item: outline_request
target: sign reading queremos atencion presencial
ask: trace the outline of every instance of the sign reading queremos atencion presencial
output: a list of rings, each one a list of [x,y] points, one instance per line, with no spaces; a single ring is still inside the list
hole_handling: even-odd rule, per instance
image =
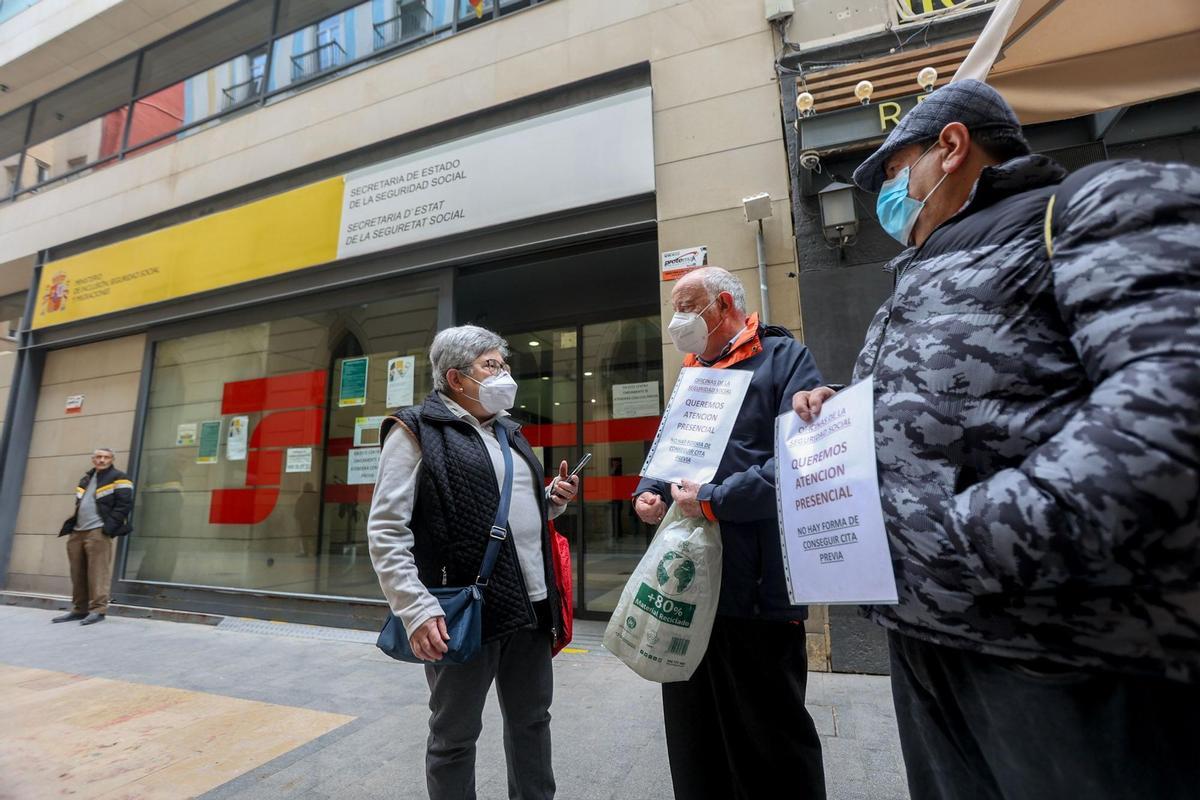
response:
[[[791,411],[777,417],[775,452],[777,500],[785,568],[791,602],[797,604],[820,603],[834,604],[845,603],[893,604],[897,602],[896,583],[881,510],[874,443],[874,408],[873,381],[869,378],[826,400],[818,417],[807,424]]]
[[[345,175],[338,258],[350,257],[545,214],[654,191],[654,172],[650,92],[648,88],[616,95],[471,136]]]
[[[640,475],[676,484],[685,479],[701,484],[707,483],[715,476],[749,386],[752,373],[746,370],[688,367],[681,370]]]

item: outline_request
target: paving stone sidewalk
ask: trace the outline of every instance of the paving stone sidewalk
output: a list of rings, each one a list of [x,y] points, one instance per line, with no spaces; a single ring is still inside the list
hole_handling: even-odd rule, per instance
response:
[[[353,720],[206,792],[202,800],[364,800],[424,797],[423,749],[426,732],[427,692],[422,669],[392,662],[370,645],[370,634],[238,620],[212,626],[114,617],[92,627],[49,624],[56,612],[0,605],[0,665],[47,670],[225,696],[352,716]],[[580,622],[575,647],[585,652],[562,653],[555,661],[556,693],[552,710],[556,775],[562,800],[663,800],[671,798],[658,687],[639,678],[599,646],[602,625]],[[823,738],[830,800],[906,800],[907,795],[887,678],[869,676],[811,674],[808,705]],[[498,710],[493,693],[488,705],[478,755],[479,798],[507,797]],[[8,738],[18,734],[0,729],[0,760]],[[0,798],[39,800],[7,795],[0,776]],[[254,729],[233,734],[254,738]]]

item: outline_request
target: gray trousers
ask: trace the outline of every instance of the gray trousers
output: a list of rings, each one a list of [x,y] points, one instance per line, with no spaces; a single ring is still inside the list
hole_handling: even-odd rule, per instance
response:
[[[503,735],[510,800],[548,800],[554,797],[556,787],[551,762],[550,708],[553,692],[550,633],[545,629],[524,630],[484,646],[477,658],[466,664],[424,667],[430,688],[430,728],[426,757],[427,786],[431,800],[476,800],[475,764],[477,740],[482,729],[482,713],[489,689],[494,679],[503,721]]]

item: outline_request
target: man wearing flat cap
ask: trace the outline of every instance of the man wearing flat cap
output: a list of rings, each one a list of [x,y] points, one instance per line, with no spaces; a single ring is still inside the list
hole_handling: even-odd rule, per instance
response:
[[[1048,157],[1030,154],[1015,114],[999,94],[978,81],[959,81],[940,89],[907,115],[853,177],[860,188],[877,193],[881,226],[907,248],[887,266],[895,275],[894,294],[875,315],[853,373],[856,381],[873,375],[880,493],[898,585],[899,605],[868,607],[866,614],[889,630],[893,690],[911,793],[917,799],[1195,798],[1200,782],[1195,729],[1200,700],[1200,170],[1184,165],[1115,160],[1068,173]],[[825,387],[794,395],[794,410],[809,420],[835,390]]]

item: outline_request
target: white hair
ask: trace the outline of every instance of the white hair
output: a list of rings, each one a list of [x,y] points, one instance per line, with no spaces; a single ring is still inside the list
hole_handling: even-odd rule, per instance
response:
[[[735,310],[744,313],[746,309],[746,296],[744,286],[738,278],[722,267],[705,267],[696,271],[707,293],[710,301],[716,299],[721,293],[726,292],[731,294]]]
[[[442,330],[435,336],[430,349],[430,359],[433,369],[434,389],[440,391],[447,391],[446,373],[451,369],[466,371],[480,355],[498,349],[506,359],[509,354],[506,341],[497,334],[482,327],[471,325],[464,325]]]

